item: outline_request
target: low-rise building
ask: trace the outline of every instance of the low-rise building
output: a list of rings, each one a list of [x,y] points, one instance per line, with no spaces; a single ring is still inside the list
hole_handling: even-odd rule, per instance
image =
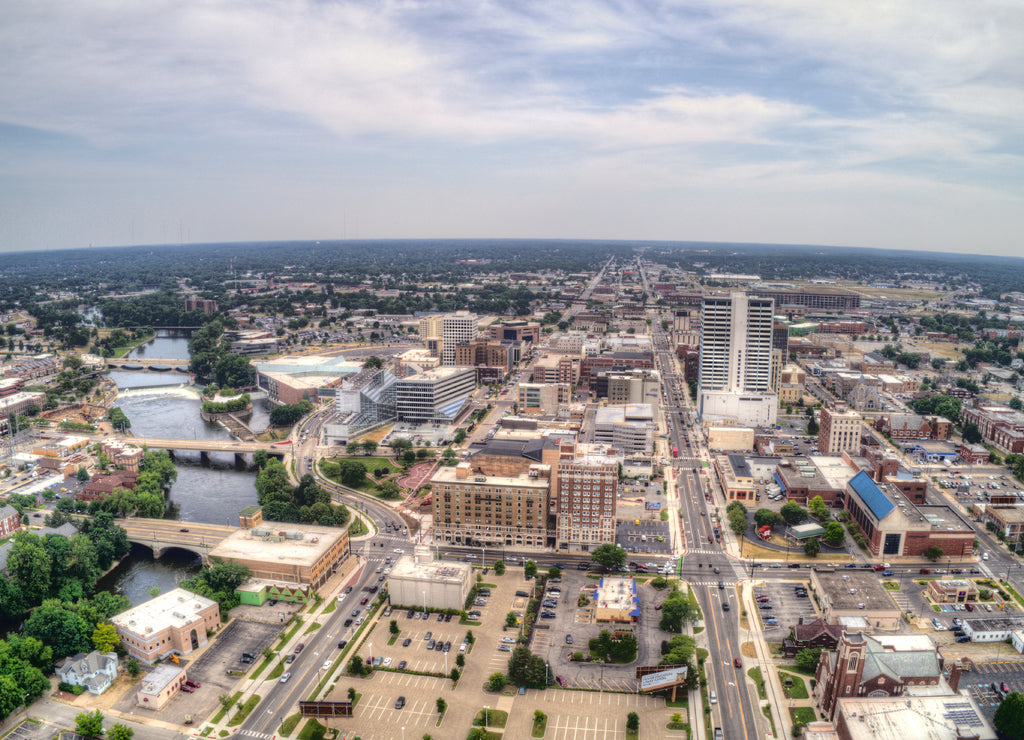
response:
[[[933,640],[925,635],[876,635],[848,631],[841,636],[836,651],[823,651],[815,675],[814,695],[827,719],[835,718],[839,700],[845,698],[870,697],[902,697],[909,687],[939,687],[942,680],[942,660]]]
[[[16,509],[7,504],[0,504],[0,539],[7,538],[15,532],[21,527],[21,517]]]
[[[808,622],[801,622],[790,627],[793,636],[784,638],[782,645],[782,651],[785,656],[792,658],[802,649],[813,649],[834,650],[845,628],[842,624],[830,624],[820,618]]]
[[[918,694],[911,692],[902,696],[843,698],[838,700],[835,715],[836,736],[842,740],[904,740],[911,737],[921,737],[930,740],[995,740],[997,735],[971,695],[945,691],[938,695]]]
[[[991,523],[1007,542],[1017,542],[1024,533],[1024,507],[1016,505],[1000,505],[991,504],[981,507],[981,518],[986,524]]]
[[[88,501],[96,499],[104,499],[117,489],[134,490],[138,477],[138,473],[127,470],[115,470],[108,473],[97,475],[84,484],[77,498]]]
[[[964,463],[972,465],[989,463],[989,452],[987,448],[982,445],[963,442],[957,448],[957,454]]]
[[[639,614],[639,605],[635,581],[630,576],[604,576],[595,588],[593,596],[596,622],[631,623],[636,621]]]
[[[754,448],[755,430],[749,427],[735,426],[710,426],[707,431],[709,449],[722,452],[737,452],[750,451]]]
[[[122,439],[113,439],[109,438],[103,440],[101,444],[101,450],[110,460],[112,464],[131,472],[138,472],[144,455],[144,449]]]
[[[979,591],[974,582],[966,579],[947,579],[933,579],[928,581],[928,592],[933,600],[940,603],[958,603],[977,602],[979,597]]]
[[[83,687],[91,693],[97,695],[102,694],[111,684],[117,676],[118,670],[118,660],[116,652],[102,653],[98,651],[93,651],[87,654],[80,653],[65,659],[56,665],[55,671],[61,683]]]
[[[220,618],[219,606],[217,602],[181,588],[175,588],[125,611],[111,618],[122,644],[128,653],[147,664],[151,664],[172,654],[183,655],[190,653],[207,642],[207,635],[219,628]]]
[[[1024,453],[1024,412],[1014,410],[1007,406],[992,404],[987,404],[972,408],[963,408],[962,413],[962,423],[966,424],[975,423],[983,439],[1005,453]]]
[[[963,633],[970,638],[972,642],[1001,642],[1011,638],[1014,632],[1024,629],[1024,617],[993,617],[985,618],[963,619]]]
[[[901,612],[886,590],[880,584],[874,572],[868,571],[816,567],[811,570],[810,582],[826,622],[830,624],[844,624],[849,629],[858,628],[889,631],[899,630],[901,623]]]
[[[142,678],[140,689],[136,692],[136,702],[139,707],[150,710],[159,711],[178,693],[187,679],[186,672],[180,665],[168,663],[155,668]]]
[[[536,416],[555,416],[566,409],[571,402],[571,386],[567,383],[520,383],[518,387],[518,413],[523,415]]]
[[[472,567],[467,563],[434,560],[429,548],[417,547],[413,555],[402,556],[392,567],[388,582],[388,587],[391,603],[412,608],[421,606],[425,609],[445,609],[462,610],[473,583]]]
[[[310,585],[297,583],[283,583],[258,579],[250,579],[238,587],[235,592],[242,604],[260,606],[269,601],[280,601],[291,603],[305,604],[309,601],[311,593]]]
[[[234,532],[211,549],[208,555],[210,560],[225,560],[241,564],[248,568],[252,577],[277,582],[306,584],[318,589],[351,554],[347,529],[312,525],[265,523],[261,526]]]
[[[611,446],[623,453],[650,455],[653,451],[653,442],[655,426],[653,418],[653,406],[649,404],[625,404],[607,406],[598,409],[594,420],[593,437],[595,442]]]
[[[946,505],[917,506],[895,487],[887,483],[877,484],[862,470],[847,483],[846,509],[857,523],[868,543],[869,550],[876,556],[920,556],[931,547],[939,547],[947,557],[969,557],[973,551],[975,533],[971,525],[952,509]]]

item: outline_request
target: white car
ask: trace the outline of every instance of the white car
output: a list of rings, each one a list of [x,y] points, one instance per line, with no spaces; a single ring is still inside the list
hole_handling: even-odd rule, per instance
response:
[[[391,665],[392,663],[392,658],[390,657],[385,657],[383,661],[383,666],[387,667]]]
[[[324,662],[322,666],[322,670],[328,670],[332,667],[333,663],[333,662],[329,660]]]
[[[510,644],[514,644],[516,641],[516,639],[511,637],[502,637],[501,640],[502,643]]]

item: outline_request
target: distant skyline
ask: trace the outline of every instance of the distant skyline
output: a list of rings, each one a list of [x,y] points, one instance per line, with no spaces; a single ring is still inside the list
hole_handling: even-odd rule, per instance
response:
[[[803,0],[455,2],[210,1],[78,2],[8,0],[0,24],[0,251],[136,244],[336,239],[445,238],[544,238],[739,242],[857,246],[1019,256],[1024,229],[1024,4],[1012,2],[826,2]]]

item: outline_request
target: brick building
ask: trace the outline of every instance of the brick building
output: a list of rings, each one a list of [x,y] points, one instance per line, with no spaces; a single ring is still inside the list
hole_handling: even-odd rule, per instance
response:
[[[207,642],[207,633],[217,630],[221,621],[218,602],[180,588],[175,588],[111,618],[122,644],[130,655],[149,665],[170,655],[186,655]]]
[[[901,697],[909,686],[939,686],[942,673],[943,661],[930,637],[916,635],[870,635],[860,632],[846,632],[840,638],[836,650],[822,652],[815,678],[814,695],[821,709],[829,719],[834,719],[839,699],[855,697]]]
[[[1024,413],[1002,405],[987,404],[973,408],[964,408],[961,415],[963,424],[973,423],[977,425],[983,439],[991,443],[1005,453],[1024,453]]]

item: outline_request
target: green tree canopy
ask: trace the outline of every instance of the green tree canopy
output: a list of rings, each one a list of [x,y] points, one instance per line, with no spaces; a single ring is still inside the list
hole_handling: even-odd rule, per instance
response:
[[[626,561],[626,553],[624,549],[613,543],[605,543],[597,546],[591,554],[591,560],[595,563],[599,565],[607,571],[612,571],[616,570],[624,565]]]
[[[783,505],[780,510],[781,515],[788,525],[794,526],[804,522],[808,517],[807,512],[795,502],[791,501]]]
[[[1000,704],[995,713],[993,723],[1002,736],[1009,738],[1021,738],[1024,734],[1024,695],[1017,692],[1011,692]]]

